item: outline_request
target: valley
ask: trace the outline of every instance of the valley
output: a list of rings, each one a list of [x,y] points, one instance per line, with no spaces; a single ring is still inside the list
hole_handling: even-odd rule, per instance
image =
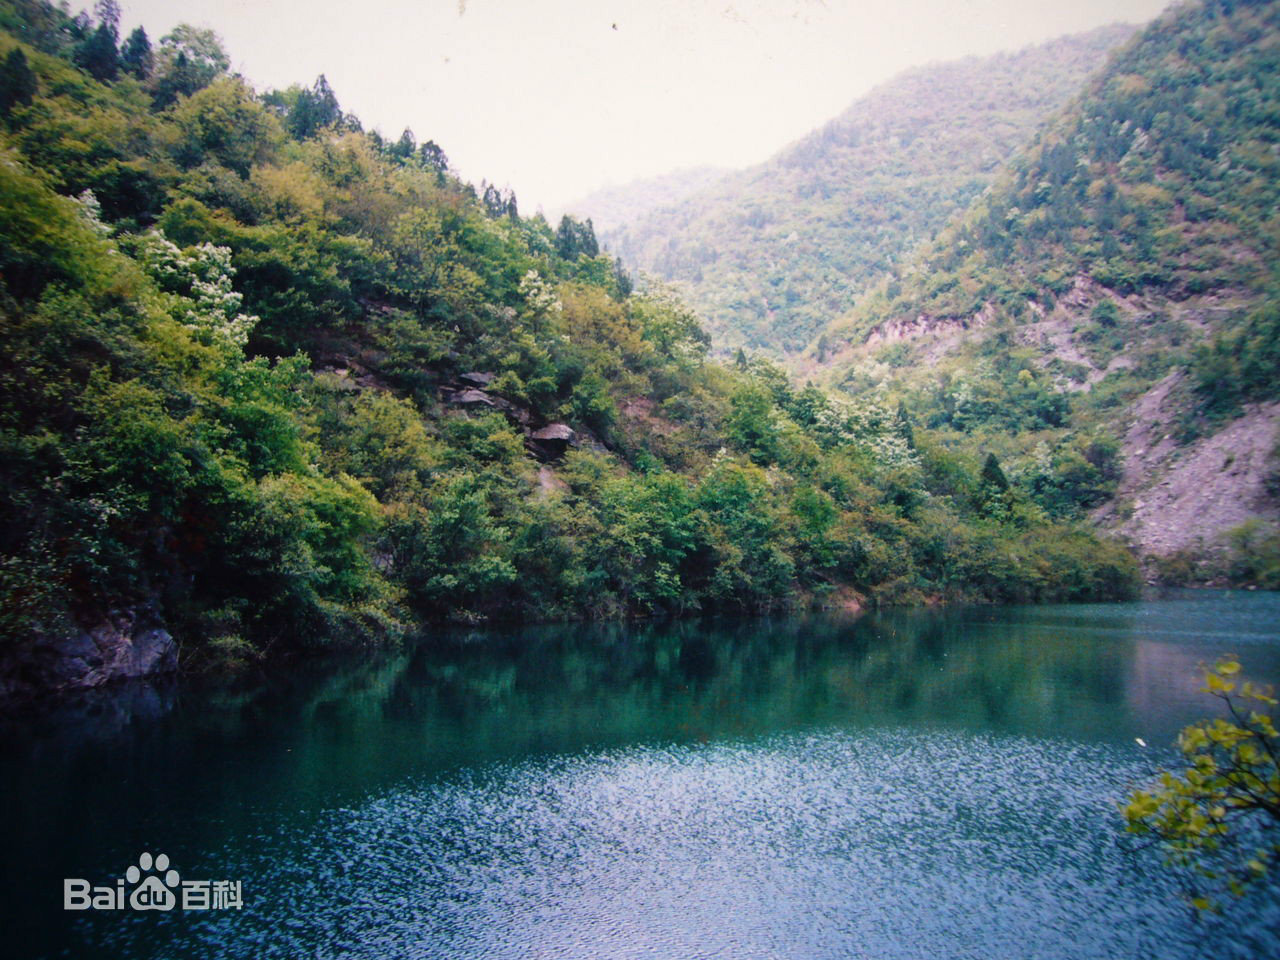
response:
[[[779,357],[792,376],[855,396],[879,396],[935,430],[946,447],[991,450],[1008,473],[1044,489],[1083,447],[1114,449],[1115,463],[1083,466],[1109,476],[1076,503],[1079,512],[1134,547],[1150,581],[1258,582],[1262,569],[1277,570],[1280,464],[1275,451],[1277,363],[1269,344],[1276,290],[1274,105],[1275,11],[1270,4],[1176,6],[1135,36],[1119,26],[989,60],[926,68],[890,82],[757,171],[744,171],[605,236],[621,251],[686,293],[706,314],[715,349]],[[886,171],[897,171],[896,189],[920,209],[884,231],[882,197],[858,193]],[[1009,79],[1039,70],[1055,82],[1034,84],[1038,101],[1019,101]],[[928,187],[930,174],[972,184],[943,203]],[[785,231],[731,222],[758,209],[785,220]],[[830,265],[879,243],[881,253],[863,269]],[[772,285],[812,318],[793,324],[797,314],[761,293]],[[813,201],[813,185],[841,181],[852,186]],[[1001,129],[1008,139],[978,149],[975,135]],[[805,186],[793,186],[785,172],[803,165]],[[832,234],[833,212],[846,219],[842,234]],[[875,159],[848,151],[875,143]],[[1230,353],[1252,372],[1222,359]]]

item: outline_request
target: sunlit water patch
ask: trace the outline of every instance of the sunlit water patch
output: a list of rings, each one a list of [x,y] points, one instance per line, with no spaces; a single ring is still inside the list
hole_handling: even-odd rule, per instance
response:
[[[778,957],[795,958],[1194,957],[1205,930],[1191,919],[1182,894],[1150,857],[1123,851],[1114,833],[1116,786],[1144,776],[1149,761],[1136,750],[941,732],[877,729],[775,737],[752,743],[633,749],[486,769],[448,782],[402,787],[354,808],[330,811],[306,830],[261,834],[225,861],[264,895],[268,906],[251,914],[217,914],[163,936],[175,954],[239,957],[625,958]],[[107,940],[127,951],[135,932],[125,926]]]

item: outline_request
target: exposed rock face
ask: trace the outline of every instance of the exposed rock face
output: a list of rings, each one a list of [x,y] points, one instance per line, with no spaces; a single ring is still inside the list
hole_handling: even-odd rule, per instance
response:
[[[1071,288],[1054,302],[1049,310],[1035,301],[1028,301],[1027,307],[1034,320],[1019,326],[1016,335],[1019,342],[1036,348],[1042,354],[1035,362],[1042,368],[1048,368],[1055,359],[1075,367],[1078,372],[1076,380],[1062,375],[1055,378],[1057,389],[1066,392],[1086,391],[1115,371],[1133,368],[1134,360],[1122,352],[1109,359],[1105,366],[1095,364],[1076,337],[1077,328],[1088,319],[1092,309],[1101,303],[1110,301],[1120,313],[1130,318],[1137,316],[1145,308],[1138,297],[1127,298],[1116,291],[1105,287],[1084,274],[1075,276]]]
[[[565,454],[568,447],[575,440],[575,432],[565,424],[558,423],[549,425],[530,434],[528,439],[531,450],[538,458],[544,460],[557,459]]]
[[[464,406],[476,406],[483,405],[491,407],[495,405],[494,398],[479,389],[467,389],[454,394],[450,398],[452,403]]]
[[[887,320],[873,328],[867,335],[865,343],[869,348],[924,337],[940,338],[982,328],[990,323],[995,313],[993,306],[988,303],[971,317],[938,317],[922,314],[915,317],[901,317]]]
[[[535,428],[538,419],[530,408],[510,400],[489,389],[479,389],[495,380],[493,373],[481,371],[461,374],[453,382],[439,385],[438,395],[443,403],[459,407],[472,412],[490,408],[503,414],[511,424],[524,434],[526,448],[533,457],[542,462],[556,460],[564,456],[570,446],[603,451],[607,448],[586,427],[576,431],[564,423],[554,423]]]
[[[565,424],[557,423],[546,426],[532,433],[531,438],[537,441],[557,441],[565,443],[571,443],[575,436],[574,431]]]
[[[1280,440],[1280,403],[1251,405],[1238,417],[1188,446],[1180,446],[1174,438],[1176,410],[1171,408],[1170,397],[1182,376],[1175,371],[1151,389],[1134,405],[1134,420],[1125,437],[1125,470],[1114,502],[1095,511],[1095,519],[1118,530],[1131,540],[1143,555],[1161,557],[1186,549],[1202,553],[1221,546],[1225,533],[1253,517],[1275,518],[1277,504],[1267,485],[1275,466],[1271,458]],[[1123,503],[1127,508],[1122,515],[1118,509]]]
[[[962,317],[937,317],[927,314],[891,318],[872,327],[865,335],[848,339],[846,335],[835,334],[838,342],[819,347],[817,352],[793,359],[791,369],[801,380],[812,377],[821,370],[839,369],[871,356],[886,346],[899,343],[910,343],[915,363],[927,365],[934,364],[963,345],[973,333],[989,325],[996,317],[996,307],[988,301],[973,315]]]
[[[143,678],[173,672],[177,667],[177,647],[171,636],[150,609],[116,610],[90,626],[74,626],[33,637],[13,651],[0,665],[0,703],[52,693],[90,689],[119,680]]]

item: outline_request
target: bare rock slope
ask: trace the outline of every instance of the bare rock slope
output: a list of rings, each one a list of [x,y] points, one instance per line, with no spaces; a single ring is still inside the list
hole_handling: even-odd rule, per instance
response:
[[[1224,548],[1226,534],[1253,518],[1276,518],[1280,506],[1270,488],[1277,470],[1276,451],[1280,435],[1280,402],[1255,405],[1214,433],[1185,446],[1176,443],[1170,397],[1182,376],[1175,371],[1150,389],[1133,407],[1133,420],[1125,436],[1125,470],[1115,499],[1097,512],[1096,520],[1121,532],[1146,557],[1166,557],[1186,550],[1202,556]]]

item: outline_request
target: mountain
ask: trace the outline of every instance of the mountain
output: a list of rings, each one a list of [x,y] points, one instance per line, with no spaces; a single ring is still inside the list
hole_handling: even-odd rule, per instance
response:
[[[1280,109],[1280,4],[1207,0],[1176,6],[1144,29],[1011,163],[989,192],[818,338],[797,369],[852,392],[888,390],[930,423],[999,448],[1006,469],[1036,487],[1046,466],[1066,458],[1113,475],[1114,490],[1098,489],[1093,519],[1129,538],[1157,577],[1275,582],[1280,575],[1280,465],[1275,447],[1280,436],[1280,276],[1280,168],[1276,132]]]
[[[985,190],[1008,157],[1105,62],[1108,52],[1132,33],[1132,27],[1116,25],[1016,52],[913,69],[871,91],[834,120],[761,165],[729,175],[680,201],[602,234],[602,241],[627,264],[677,283],[707,325],[718,353],[730,352],[740,346],[779,353],[801,350],[830,318],[849,308],[858,292]],[[580,212],[596,217],[596,208],[584,201]]]
[[[761,359],[726,365],[707,358],[707,336],[685,305],[667,295],[637,294],[585,222],[521,216],[511,195],[460,181],[438,144],[366,133],[325,81],[260,92],[229,71],[231,59],[212,30],[181,25],[153,46],[141,28],[120,42],[112,4],[75,18],[42,0],[0,0],[0,475],[0,702],[172,668],[179,645],[185,662],[225,666],[260,661],[269,653],[382,642],[439,620],[655,617],[703,611],[760,611],[813,602],[844,605],[942,600],[1062,600],[1128,597],[1137,585],[1133,558],[1064,511],[1051,516],[987,465],[977,445],[948,449],[877,395],[857,402],[795,384]]]
[[[704,190],[730,173],[727,169],[708,166],[699,166],[673,171],[665,174],[633,181],[622,185],[605,187],[567,205],[565,211],[582,219],[591,218],[598,234],[606,236],[662,207],[680,203],[691,195]]]

